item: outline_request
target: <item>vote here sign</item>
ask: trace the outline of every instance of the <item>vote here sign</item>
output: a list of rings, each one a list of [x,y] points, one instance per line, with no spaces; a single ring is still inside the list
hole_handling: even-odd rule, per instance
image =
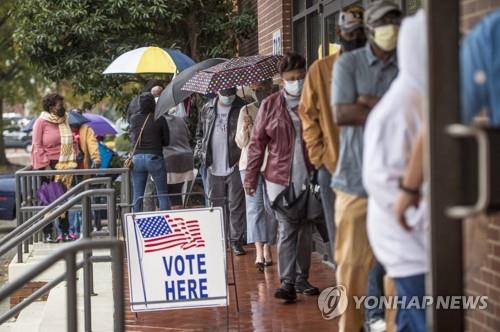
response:
[[[224,238],[223,213],[221,208],[204,208],[130,214],[125,214],[125,233],[127,249],[131,310],[136,312],[201,307],[228,306],[226,271],[226,256]]]

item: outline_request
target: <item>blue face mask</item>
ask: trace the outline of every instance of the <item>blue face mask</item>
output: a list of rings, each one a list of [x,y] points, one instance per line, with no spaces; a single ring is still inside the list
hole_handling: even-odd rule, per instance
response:
[[[226,105],[230,105],[232,104],[236,97],[236,95],[226,96],[224,96],[219,94],[219,100],[222,104]]]
[[[285,90],[289,95],[299,97],[301,94],[304,82],[304,79],[298,79],[300,80],[288,81],[284,80],[284,88]]]

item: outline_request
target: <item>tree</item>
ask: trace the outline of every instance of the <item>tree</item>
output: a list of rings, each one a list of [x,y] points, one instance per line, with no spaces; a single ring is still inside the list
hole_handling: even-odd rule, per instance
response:
[[[0,3],[0,119],[3,119],[3,110],[4,102],[12,104],[19,102],[24,102],[37,98],[40,87],[44,85],[44,81],[37,76],[29,67],[26,60],[16,52],[13,41],[14,23],[14,9],[17,1],[9,0],[2,0]],[[0,135],[0,165],[7,165],[9,163],[6,157],[3,135]],[[0,129],[3,134],[3,121],[0,121]]]
[[[102,72],[111,61],[124,52],[141,46],[154,45],[179,49],[196,60],[214,56],[232,57],[235,52],[237,39],[244,37],[257,26],[254,14],[247,8],[238,14],[233,11],[233,0],[151,0],[147,1],[123,0],[25,0],[17,4],[15,41],[20,50],[29,58],[31,63],[47,78],[56,82],[68,79],[77,93],[89,95],[95,103],[108,95],[123,104],[129,100],[130,91],[124,83],[138,81],[138,76],[102,76]]]

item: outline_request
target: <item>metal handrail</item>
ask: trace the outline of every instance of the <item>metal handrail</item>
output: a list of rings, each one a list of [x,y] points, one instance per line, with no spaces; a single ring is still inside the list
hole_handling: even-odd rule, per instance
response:
[[[44,176],[67,175],[108,175],[113,174],[117,175],[126,173],[130,171],[128,168],[117,168],[95,169],[78,169],[56,170],[33,170],[32,166],[28,166],[17,171],[16,174],[27,176],[37,176],[41,175]]]
[[[124,302],[123,291],[124,287],[123,276],[123,245],[122,241],[116,240],[82,240],[62,248],[52,255],[41,262],[22,276],[12,282],[5,284],[0,290],[0,301],[4,300],[17,290],[63,258],[66,262],[66,271],[65,275],[67,283],[67,331],[78,331],[77,316],[77,310],[76,273],[77,269],[81,267],[81,263],[76,264],[76,254],[81,251],[86,251],[94,249],[110,249],[112,260],[112,283],[114,306],[114,331],[119,332],[124,331]],[[4,322],[21,310],[16,306],[0,317],[0,324]],[[45,289],[43,292],[39,290],[21,302],[22,303],[27,302],[24,307],[33,302],[35,293],[40,296],[50,289]],[[55,285],[55,280],[58,283],[63,280],[56,279],[50,284],[52,289]],[[85,312],[85,317],[91,313]]]
[[[72,196],[76,193],[80,193],[82,189],[89,185],[96,184],[106,184],[109,189],[111,186],[111,178],[92,178],[83,181],[73,187],[49,205],[43,207],[43,209],[34,215],[29,219],[4,236],[0,241],[0,246],[5,243],[16,235],[20,233],[30,226],[33,223],[49,211],[56,207],[61,203],[71,196]]]
[[[56,170],[34,170],[31,165],[23,168],[15,173],[16,184],[16,214],[17,226],[22,225],[26,219],[43,208],[40,206],[33,206],[36,199],[36,191],[42,182],[41,177],[49,177],[55,175],[94,176],[117,175],[121,175],[121,195],[119,209],[124,213],[132,211],[129,206],[131,194],[131,177],[130,170],[126,168],[90,169]],[[24,252],[29,253],[29,244],[41,240],[41,235],[29,239],[24,242]],[[96,204],[92,204],[92,210],[102,210],[104,206]],[[22,256],[22,249],[23,245],[19,243],[18,252],[18,257]],[[73,209],[82,209],[79,205]]]
[[[0,246],[0,257],[27,239],[31,236],[42,230],[45,226],[49,224],[58,216],[65,212],[83,198],[97,195],[104,196],[108,196],[108,199],[113,203],[108,206],[113,206],[108,209],[108,217],[110,232],[112,236],[116,236],[116,223],[115,212],[116,204],[115,189],[91,189],[80,193],[57,207],[50,212],[47,212],[44,216],[44,218],[34,223],[20,234],[16,235],[16,236]],[[18,254],[18,262],[22,262],[22,252],[21,255]]]

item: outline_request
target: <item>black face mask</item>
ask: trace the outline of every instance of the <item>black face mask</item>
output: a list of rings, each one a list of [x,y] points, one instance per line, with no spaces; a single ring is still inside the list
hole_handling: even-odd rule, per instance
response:
[[[346,40],[341,37],[340,39],[340,43],[342,46],[343,51],[348,52],[362,47],[365,46],[367,40],[365,39],[367,38],[359,38],[351,40]]]
[[[254,91],[254,97],[258,103],[259,105],[263,100],[264,99],[270,95],[270,91],[268,91],[265,89],[258,89]]]
[[[62,107],[56,111],[56,115],[59,117],[63,117],[65,115],[66,111],[64,107]]]

